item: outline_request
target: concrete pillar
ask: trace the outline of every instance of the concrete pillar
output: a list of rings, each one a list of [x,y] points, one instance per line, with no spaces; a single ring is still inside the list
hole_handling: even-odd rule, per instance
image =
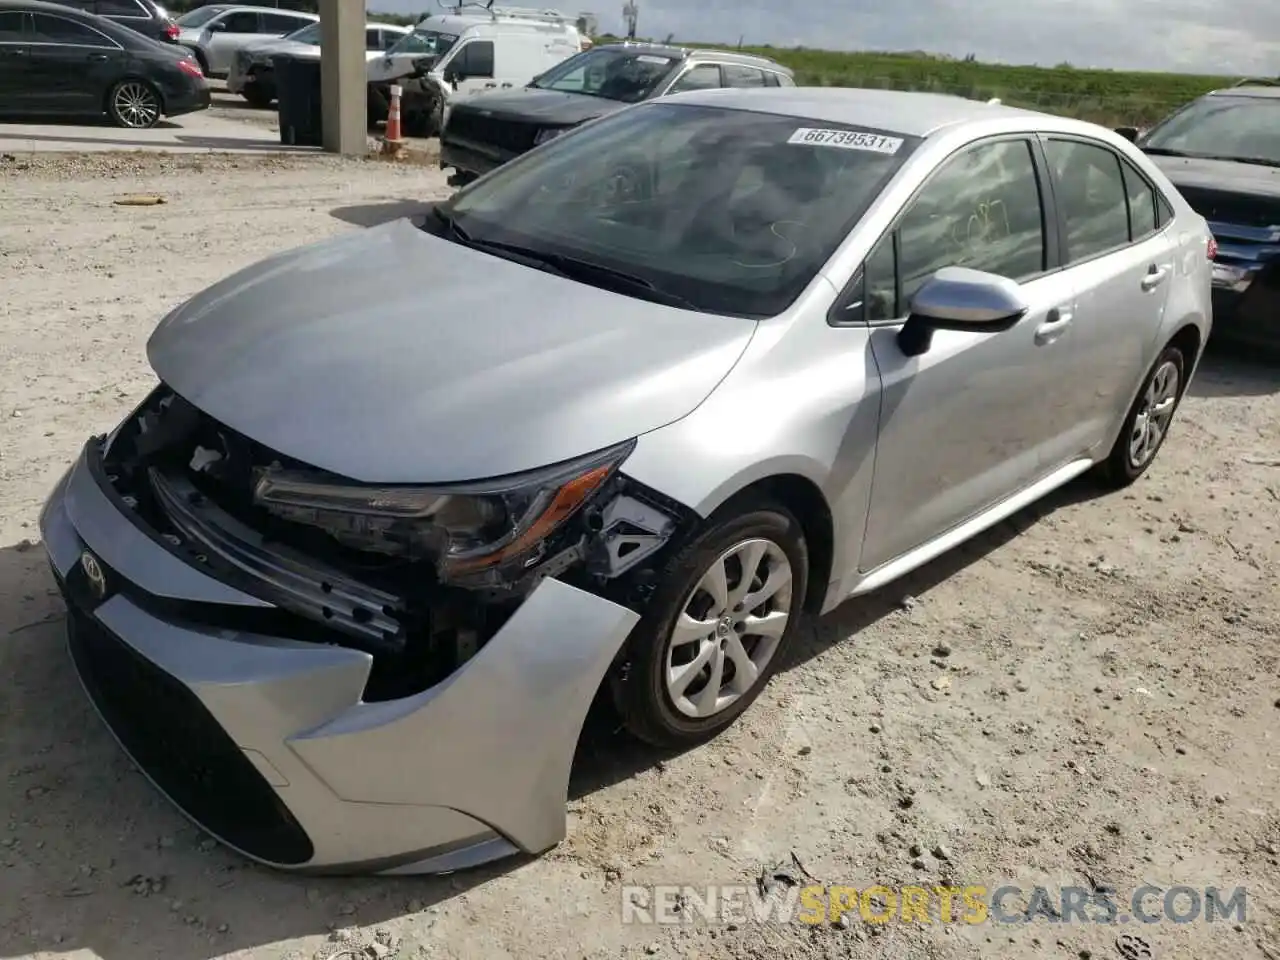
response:
[[[318,0],[321,23],[322,58],[321,63],[323,138],[324,150],[347,155],[364,155],[367,151],[367,105],[365,39],[365,0]]]

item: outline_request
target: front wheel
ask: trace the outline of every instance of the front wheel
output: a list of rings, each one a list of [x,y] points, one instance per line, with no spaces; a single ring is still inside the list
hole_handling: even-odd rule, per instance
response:
[[[269,107],[274,99],[273,92],[256,83],[245,86],[241,94],[244,100],[252,107],[262,109]]]
[[[627,727],[639,738],[660,747],[681,748],[707,741],[731,725],[763,690],[795,633],[807,584],[809,555],[799,522],[776,503],[758,502],[712,523],[668,563],[647,611],[630,640],[629,659],[613,684],[615,699]]]
[[[1122,430],[1106,460],[1099,464],[1097,474],[1104,483],[1117,488],[1132,484],[1149,468],[1167,437],[1172,420],[1182,395],[1187,363],[1182,351],[1177,346],[1168,346],[1162,352],[1149,371],[1141,389],[1125,420]]]
[[[162,112],[161,98],[158,92],[149,82],[133,79],[127,79],[116,84],[109,92],[107,104],[108,113],[113,123],[117,126],[130,129],[147,129],[153,127],[160,119]]]

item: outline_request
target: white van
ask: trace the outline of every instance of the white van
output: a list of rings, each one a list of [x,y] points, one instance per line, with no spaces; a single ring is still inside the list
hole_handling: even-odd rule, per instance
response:
[[[426,18],[382,56],[370,60],[367,68],[370,108],[376,120],[384,116],[393,80],[403,88],[402,113],[407,125],[419,119],[434,132],[448,103],[453,99],[495,89],[521,87],[541,73],[583,49],[583,39],[573,18],[552,10],[512,7],[496,7],[482,12],[434,15]]]

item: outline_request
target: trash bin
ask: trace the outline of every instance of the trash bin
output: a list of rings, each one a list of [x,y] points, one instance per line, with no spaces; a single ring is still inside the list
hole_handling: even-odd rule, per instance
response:
[[[277,98],[280,139],[283,144],[294,146],[323,146],[321,100],[321,69],[319,59],[294,57],[289,55],[274,55],[272,59]]]

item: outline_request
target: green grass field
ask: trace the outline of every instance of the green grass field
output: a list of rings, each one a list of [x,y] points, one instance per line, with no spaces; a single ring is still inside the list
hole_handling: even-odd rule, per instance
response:
[[[978,99],[998,98],[1007,104],[1085,119],[1111,126],[1126,124],[1141,126],[1152,124],[1175,108],[1211,90],[1231,85],[1239,78],[1167,73],[1075,69],[1067,65],[1048,67],[1002,65],[916,54],[886,53],[848,53],[822,50],[743,47],[742,51],[767,56],[793,69],[800,85],[867,87],[948,93]]]

